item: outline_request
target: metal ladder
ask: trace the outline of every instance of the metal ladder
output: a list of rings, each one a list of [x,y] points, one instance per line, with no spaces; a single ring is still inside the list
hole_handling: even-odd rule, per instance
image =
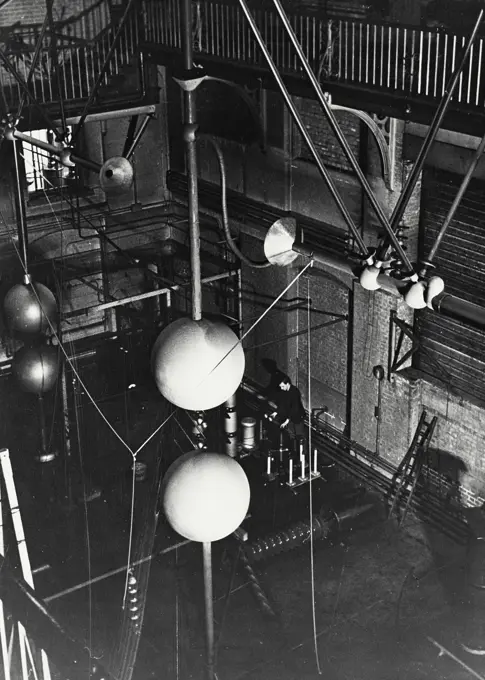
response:
[[[427,453],[437,422],[437,416],[434,416],[429,422],[427,419],[427,412],[423,409],[411,444],[408,450],[400,464],[393,478],[390,495],[391,505],[387,519],[391,518],[397,509],[400,501],[407,492],[407,497],[404,509],[398,520],[398,527],[402,526],[413,498],[423,465],[427,458]]]

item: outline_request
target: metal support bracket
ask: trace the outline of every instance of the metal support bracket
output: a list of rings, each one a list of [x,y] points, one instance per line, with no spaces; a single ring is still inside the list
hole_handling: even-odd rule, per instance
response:
[[[430,362],[434,367],[436,371],[436,377],[446,383],[450,392],[456,393],[456,391],[452,386],[452,377],[420,342],[410,325],[398,318],[396,310],[392,310],[390,316],[389,339],[388,364],[388,380],[390,380],[392,374],[396,372],[419,350],[425,354]],[[402,354],[402,348],[405,336],[411,340],[412,344],[411,348]]]

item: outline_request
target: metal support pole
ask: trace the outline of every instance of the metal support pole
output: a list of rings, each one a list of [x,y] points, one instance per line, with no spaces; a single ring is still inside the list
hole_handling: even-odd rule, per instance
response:
[[[363,256],[367,258],[369,257],[368,249],[360,234],[360,233],[338,191],[329,172],[325,166],[315,145],[291,97],[264,41],[253,17],[249,10],[246,0],[239,0],[239,3],[246,17],[255,38],[266,60],[293,119],[312,154],[313,158],[339,209]]]
[[[445,234],[458,208],[472,178],[474,172],[485,150],[485,134],[481,140],[480,144],[476,150],[461,184],[457,194],[449,210],[438,234],[421,271],[419,276],[424,276],[428,265],[431,264]]]
[[[30,283],[28,265],[28,236],[26,222],[25,204],[20,177],[17,145],[14,139],[13,145],[14,167],[15,174],[14,178],[16,186],[17,220],[19,247],[19,252],[24,270],[25,280],[26,283]]]
[[[204,585],[205,609],[206,631],[207,659],[207,676],[208,680],[215,680],[214,655],[214,625],[213,602],[212,560],[211,547],[211,542],[203,542],[203,563]]]
[[[186,170],[188,178],[188,218],[190,238],[190,252],[192,295],[192,319],[197,321],[202,319],[202,299],[200,249],[200,233],[198,195],[198,174],[196,144],[196,133],[198,126],[196,122],[196,90],[186,86],[183,90],[184,112],[184,130],[183,134],[186,153]],[[192,38],[192,7],[191,0],[182,0],[181,7],[181,31],[182,37],[183,67],[187,72],[194,69]]]
[[[480,10],[479,14],[473,30],[468,41],[461,59],[446,86],[444,95],[440,103],[429,128],[427,135],[411,172],[399,198],[394,208],[390,221],[392,231],[396,230],[402,218],[416,184],[431,145],[434,141],[443,120],[450,101],[466,62],[475,39],[484,14],[484,10]]]
[[[318,100],[329,123],[331,128],[358,178],[367,197],[377,217],[391,240],[393,245],[409,272],[413,272],[412,265],[394,233],[386,216],[355,156],[350,146],[341,130],[336,117],[330,106],[318,80],[313,71],[285,12],[279,0],[272,0],[288,36],[312,85]]]

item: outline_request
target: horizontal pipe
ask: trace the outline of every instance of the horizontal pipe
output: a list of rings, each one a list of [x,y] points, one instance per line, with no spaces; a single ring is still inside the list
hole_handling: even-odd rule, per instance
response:
[[[156,109],[156,105],[145,105],[147,106],[142,106],[125,109],[120,109],[115,111],[111,111],[88,114],[85,119],[85,123],[106,121],[118,119],[125,117],[129,117],[141,115],[147,115],[155,113]],[[80,122],[81,116],[74,116],[72,117],[68,117],[65,121],[67,125],[75,125]],[[56,120],[55,123],[59,125],[61,121]]]
[[[176,284],[172,286],[125,298],[105,303],[89,308],[89,310],[96,311],[100,311],[120,306],[141,300],[166,294],[170,292],[179,290],[190,285],[188,282],[184,284]],[[209,283],[230,277],[237,274],[238,270],[232,270],[201,279],[201,283]]]
[[[432,301],[433,310],[455,320],[480,329],[485,329],[485,308],[445,292],[436,296]],[[361,263],[354,265],[343,257],[328,255],[320,251],[315,251],[303,245],[294,244],[293,250],[317,262],[346,274],[358,281],[362,267]],[[410,284],[410,281],[401,281],[384,274],[380,274],[377,279],[381,289],[396,296],[401,296]]]
[[[38,139],[34,138],[19,131],[15,130],[12,133],[14,138],[29,144],[36,148],[40,148],[59,158],[65,147],[60,147]],[[72,162],[95,172],[100,172],[102,165],[71,153],[69,157]]]

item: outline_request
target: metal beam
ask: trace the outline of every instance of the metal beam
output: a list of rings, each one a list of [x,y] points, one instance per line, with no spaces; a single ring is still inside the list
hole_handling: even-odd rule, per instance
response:
[[[145,114],[147,115],[156,113],[156,105],[146,105],[137,107],[121,109],[114,111],[110,111],[88,114],[85,118],[85,123],[106,121]],[[81,119],[81,116],[66,117],[66,124],[71,126],[78,124]],[[55,124],[60,124],[61,120],[55,120]]]

